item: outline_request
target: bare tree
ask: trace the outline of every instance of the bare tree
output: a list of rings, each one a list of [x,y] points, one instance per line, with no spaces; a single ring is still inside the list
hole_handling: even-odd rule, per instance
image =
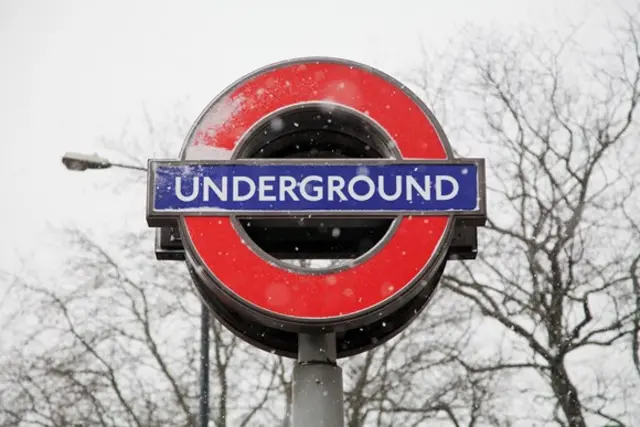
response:
[[[127,426],[196,425],[198,364],[197,327],[199,305],[183,267],[155,262],[149,250],[149,233],[117,236],[118,246],[100,243],[85,233],[72,228],[66,232],[72,246],[79,250],[72,258],[66,279],[51,286],[24,278],[21,287],[30,298],[23,299],[22,312],[34,314],[33,328],[23,328],[23,332],[30,331],[12,349],[0,372],[0,414],[8,420],[7,425],[32,426],[84,425]],[[456,361],[456,356],[468,339],[473,313],[458,300],[455,307],[439,303],[430,313],[390,342],[374,351],[345,362],[349,427],[419,425],[426,420],[444,421],[447,426],[477,426],[488,400],[480,397],[489,384],[478,375],[471,375]],[[211,401],[213,426],[289,425],[288,410],[291,403],[291,374],[292,362],[251,348],[214,321],[212,326]],[[29,316],[19,316],[18,321],[25,322]]]
[[[344,362],[348,427],[432,426],[463,427],[533,425],[586,426],[593,420],[624,426],[637,426],[638,410],[629,404],[640,392],[640,269],[639,167],[635,115],[640,92],[640,33],[635,15],[630,15],[612,51],[595,55],[580,50],[572,36],[557,43],[541,36],[475,36],[472,43],[462,45],[434,84],[434,70],[425,70],[413,83],[422,89],[452,138],[473,142],[473,155],[489,159],[490,222],[480,237],[479,261],[451,264],[444,273],[443,286],[426,312],[409,328],[381,347]],[[22,336],[3,335],[0,365],[0,426],[192,426],[196,423],[198,365],[197,336],[200,306],[184,267],[152,260],[150,231],[118,234],[114,244],[72,228],[68,274],[51,283],[19,276],[18,301],[6,330],[20,325]],[[287,426],[291,399],[291,367],[293,362],[254,349],[214,321],[212,327],[212,423],[217,426]],[[142,165],[147,157],[173,157],[178,137],[187,130],[184,119],[167,120],[171,132],[146,115],[144,137],[110,145],[120,157]]]
[[[505,420],[491,407],[493,400],[493,372],[476,374],[457,362],[460,354],[471,350],[469,344],[474,333],[473,323],[478,316],[467,301],[445,290],[437,294],[427,311],[397,337],[378,348],[345,362],[347,426],[352,427],[376,426],[383,427],[400,425],[407,426],[436,425],[456,427],[488,425],[501,426]]]
[[[631,262],[629,268],[629,274],[632,286],[632,292],[631,297],[635,305],[635,310],[632,322],[631,347],[631,356],[636,372],[640,377],[640,253]],[[640,210],[640,200],[636,197],[626,199],[621,203],[620,207],[626,220],[630,235],[635,241],[640,241],[640,221],[638,213]],[[633,190],[633,194],[637,194],[640,184],[640,180],[632,178],[637,175],[637,171],[632,171],[629,181]]]
[[[499,371],[525,377],[532,371],[549,387],[553,395],[545,397],[553,414],[540,420],[573,427],[586,427],[590,415],[622,425],[631,425],[638,412],[628,408],[614,385],[582,381],[576,362],[594,346],[614,358],[631,342],[634,362],[638,362],[638,269],[640,246],[637,236],[638,211],[624,208],[640,197],[637,188],[640,176],[640,158],[636,153],[638,130],[635,120],[640,93],[640,29],[637,15],[628,15],[623,29],[617,31],[614,50],[596,56],[579,49],[573,36],[555,42],[542,34],[476,37],[467,45],[458,79],[451,89],[463,98],[465,128],[461,131],[489,159],[489,228],[482,234],[479,261],[448,270],[442,282],[453,292],[472,301],[484,315],[508,331],[513,347],[508,355],[498,351],[491,360],[469,362],[463,354],[459,360],[472,372]],[[426,80],[413,80],[424,89],[433,93]],[[638,392],[638,381],[631,386]]]
[[[120,243],[119,250],[104,246],[78,230],[70,230],[74,246],[81,250],[70,266],[67,278],[54,286],[24,282],[22,286],[38,297],[28,310],[38,318],[35,327],[10,354],[10,362],[2,365],[0,413],[11,418],[11,425],[85,425],[145,427],[167,425],[196,426],[198,366],[197,340],[199,305],[184,268],[158,265],[147,250],[149,238],[135,235]],[[277,360],[265,361],[257,352],[217,325],[213,326],[212,407],[215,426],[250,425],[271,397],[276,374]],[[257,359],[262,365],[250,362]]]

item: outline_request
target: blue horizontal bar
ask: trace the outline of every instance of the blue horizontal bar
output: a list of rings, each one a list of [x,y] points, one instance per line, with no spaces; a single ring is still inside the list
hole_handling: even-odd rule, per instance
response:
[[[157,164],[152,170],[153,195],[151,213],[202,214],[256,212],[276,213],[317,212],[361,212],[365,213],[394,212],[420,213],[457,212],[480,212],[480,173],[477,163],[442,163],[444,164],[402,163],[361,165],[329,164]]]

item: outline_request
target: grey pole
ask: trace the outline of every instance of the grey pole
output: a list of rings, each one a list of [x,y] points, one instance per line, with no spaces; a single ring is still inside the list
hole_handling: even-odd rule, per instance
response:
[[[293,371],[292,427],[344,427],[344,411],[342,370],[337,364],[336,337],[334,333],[328,334],[299,334],[298,353],[298,361]]]
[[[209,349],[210,327],[209,312],[207,306],[202,302],[201,309],[201,330],[200,345],[201,343],[200,355],[201,359],[200,364],[200,388],[199,411],[199,427],[208,427],[209,419]]]

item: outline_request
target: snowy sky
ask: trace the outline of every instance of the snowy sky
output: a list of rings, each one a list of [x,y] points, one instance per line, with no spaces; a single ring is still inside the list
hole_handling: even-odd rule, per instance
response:
[[[638,2],[634,0],[337,0],[308,1],[290,0],[183,0],[170,2],[165,0],[1,0],[0,5],[0,143],[3,149],[3,164],[0,168],[0,201],[4,240],[0,246],[0,315],[7,284],[2,277],[2,271],[57,275],[64,250],[55,240],[54,228],[73,223],[106,235],[124,226],[132,229],[145,227],[144,208],[145,187],[141,184],[126,192],[115,191],[106,184],[130,176],[120,170],[68,172],[59,161],[65,151],[102,152],[102,138],[117,139],[129,123],[139,120],[144,106],[166,117],[178,103],[182,105],[180,113],[192,121],[215,95],[238,78],[268,63],[299,56],[336,56],[367,63],[397,77],[420,61],[420,43],[439,51],[468,24],[508,32],[528,27],[546,31],[567,29],[572,24],[583,23],[582,39],[587,43],[599,40],[603,24],[621,8]],[[175,140],[176,155],[183,141],[181,136]]]
[[[56,264],[60,248],[52,242],[50,229],[66,224],[79,224],[95,230],[116,230],[134,212],[134,227],[144,227],[144,186],[124,195],[99,187],[124,172],[115,170],[74,173],[66,171],[59,160],[64,151],[99,152],[101,137],[118,138],[128,120],[138,120],[143,106],[159,111],[170,111],[178,102],[185,104],[181,113],[192,120],[221,89],[255,68],[287,58],[312,55],[336,56],[368,63],[396,76],[419,61],[419,41],[430,47],[442,47],[467,24],[510,32],[525,26],[546,30],[566,28],[568,24],[583,22],[596,29],[629,0],[449,0],[445,1],[403,0],[298,1],[292,0],[175,1],[5,0],[0,3],[0,140],[4,154],[0,189],[4,241],[0,248],[0,270],[17,271],[25,267],[42,272]],[[183,141],[176,138],[176,155]]]

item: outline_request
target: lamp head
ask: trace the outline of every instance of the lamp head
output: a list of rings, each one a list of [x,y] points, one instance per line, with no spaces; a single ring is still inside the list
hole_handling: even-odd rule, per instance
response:
[[[83,171],[89,169],[103,169],[111,167],[111,164],[108,160],[97,155],[88,155],[79,153],[67,152],[62,158],[63,163],[67,169],[75,171]]]

